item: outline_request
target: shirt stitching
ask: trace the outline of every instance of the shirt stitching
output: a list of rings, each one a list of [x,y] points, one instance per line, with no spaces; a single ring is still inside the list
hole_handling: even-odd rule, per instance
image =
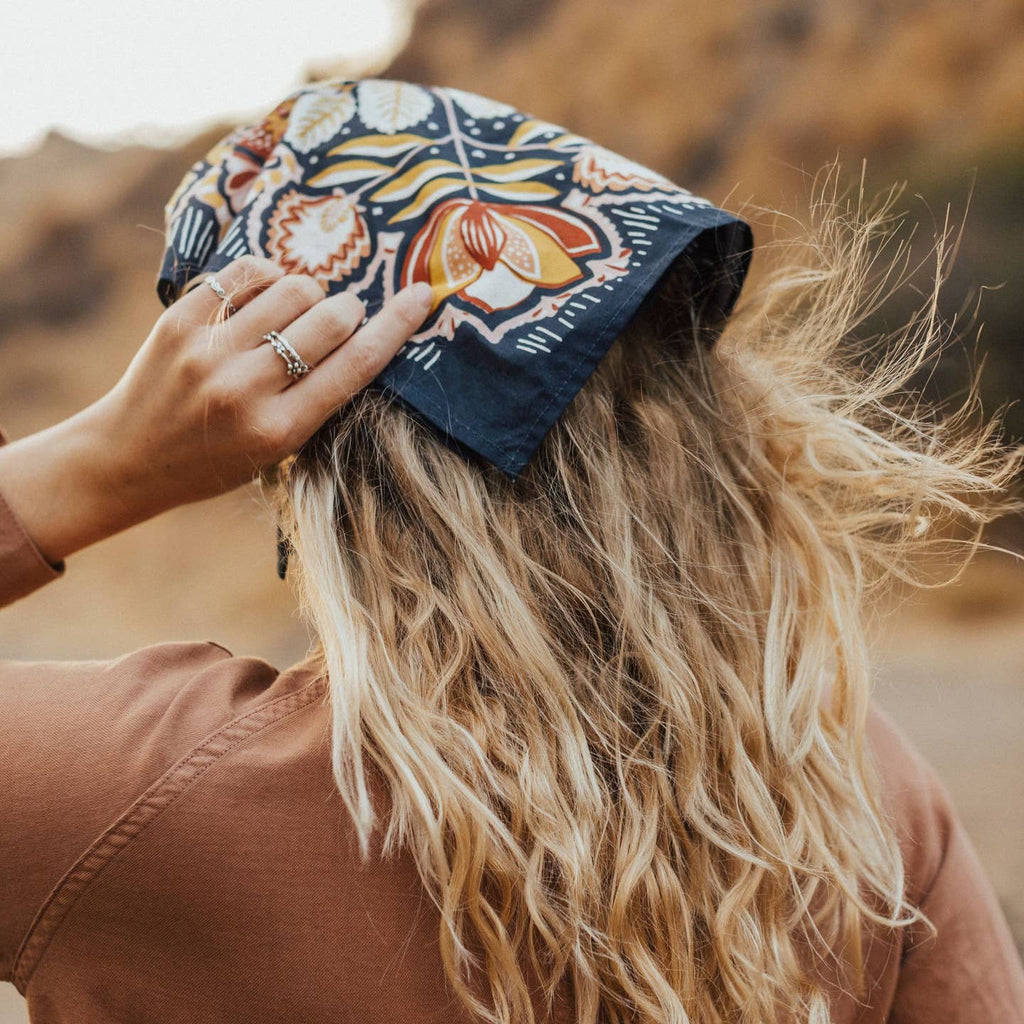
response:
[[[18,991],[24,996],[32,976],[64,919],[95,878],[136,838],[209,770],[220,758],[265,728],[309,706],[325,692],[326,682],[321,678],[309,683],[298,692],[284,695],[226,723],[194,748],[141,795],[131,807],[98,837],[58,883],[38,912],[16,956],[11,977]]]

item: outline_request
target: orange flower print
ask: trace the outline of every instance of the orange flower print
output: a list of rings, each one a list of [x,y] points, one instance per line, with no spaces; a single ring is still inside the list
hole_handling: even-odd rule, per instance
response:
[[[371,246],[368,228],[354,197],[344,194],[312,198],[296,190],[279,200],[269,220],[266,247],[267,254],[281,264],[288,272],[310,274],[324,284],[336,279],[350,275],[370,252]]]
[[[235,145],[243,147],[253,153],[260,163],[265,162],[273,150],[280,138],[267,128],[271,123],[271,119],[267,118],[262,122],[245,128],[235,139]]]
[[[447,297],[455,293],[488,312],[513,306],[524,300],[536,287],[560,288],[583,276],[574,258],[598,252],[602,246],[594,230],[581,219],[563,210],[536,205],[491,203],[468,198],[455,198],[439,204],[411,242],[401,276],[403,286],[422,280],[431,284],[434,294],[432,312]]]
[[[227,199],[231,215],[235,216],[244,205],[250,194],[251,187],[256,180],[263,165],[262,160],[257,160],[236,145],[225,157],[223,161],[225,173],[221,186]]]
[[[679,191],[678,187],[661,175],[649,168],[596,144],[589,144],[580,148],[574,158],[573,181],[584,185],[597,192],[608,190],[615,192],[633,190],[648,191],[663,188]]]

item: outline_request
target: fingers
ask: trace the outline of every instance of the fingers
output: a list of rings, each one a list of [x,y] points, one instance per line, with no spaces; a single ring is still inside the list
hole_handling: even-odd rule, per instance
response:
[[[223,288],[231,305],[238,311],[264,290],[284,276],[285,272],[280,265],[269,259],[252,255],[245,255],[233,261],[213,275]],[[208,285],[207,280],[211,275],[202,273],[190,283],[188,288],[175,305],[188,306],[205,322],[215,322],[223,310],[225,316],[231,312],[225,301]]]
[[[341,292],[318,302],[279,332],[311,368],[316,366],[339,346],[346,342],[365,320],[365,304],[353,294]],[[280,391],[293,383],[293,379],[287,375],[284,361],[269,344],[263,343],[247,356],[252,360],[255,375],[268,386]]]
[[[314,371],[280,392],[273,400],[273,417],[281,416],[288,426],[295,450],[357,392],[371,382],[387,365],[398,350],[421,326],[432,305],[432,291],[427,283],[419,282],[402,290],[386,303],[377,314],[322,360]],[[268,353],[276,356],[267,345]]]
[[[263,335],[273,330],[285,333],[291,324],[324,299],[326,294],[322,286],[312,277],[300,274],[284,274],[254,297],[230,319],[230,329],[233,345],[237,350],[254,349],[263,344]]]

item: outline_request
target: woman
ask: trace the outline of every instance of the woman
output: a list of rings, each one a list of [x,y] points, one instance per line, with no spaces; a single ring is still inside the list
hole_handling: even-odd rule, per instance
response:
[[[806,245],[804,266],[781,263],[730,317],[743,237],[725,216],[623,157],[480,96],[372,80],[304,88],[196,164],[170,203],[161,295],[170,305],[114,390],[71,420],[0,448],[0,577],[6,602],[61,574],[67,554],[165,509],[230,489],[269,467],[292,581],[319,639],[308,658],[283,672],[209,643],[161,643],[107,662],[3,662],[0,966],[27,997],[33,1021],[668,1021],[1024,1021],[1024,974],[1000,910],[944,787],[899,730],[872,704],[861,608],[874,587],[911,574],[911,557],[950,516],[981,524],[1013,505],[1002,493],[1020,461],[962,415],[939,425],[895,399],[942,332],[933,319],[918,319],[871,370],[846,349],[886,208],[845,219],[832,210]],[[556,357],[501,345],[536,301],[529,323],[565,323]],[[588,274],[615,298],[587,303]],[[619,233],[612,219],[624,211],[642,229]],[[521,396],[532,387],[549,395],[540,412]],[[425,389],[443,381],[447,417]],[[472,376],[487,363],[491,395]]]

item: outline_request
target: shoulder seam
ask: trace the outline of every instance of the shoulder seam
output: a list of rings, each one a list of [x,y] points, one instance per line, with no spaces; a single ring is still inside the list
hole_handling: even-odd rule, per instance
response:
[[[109,827],[99,836],[68,870],[39,909],[14,959],[11,980],[23,997],[34,971],[64,919],[95,878],[140,834],[208,771],[223,756],[267,727],[307,707],[326,691],[326,683],[319,677],[296,692],[283,695],[227,722],[190,751],[157,780]]]

